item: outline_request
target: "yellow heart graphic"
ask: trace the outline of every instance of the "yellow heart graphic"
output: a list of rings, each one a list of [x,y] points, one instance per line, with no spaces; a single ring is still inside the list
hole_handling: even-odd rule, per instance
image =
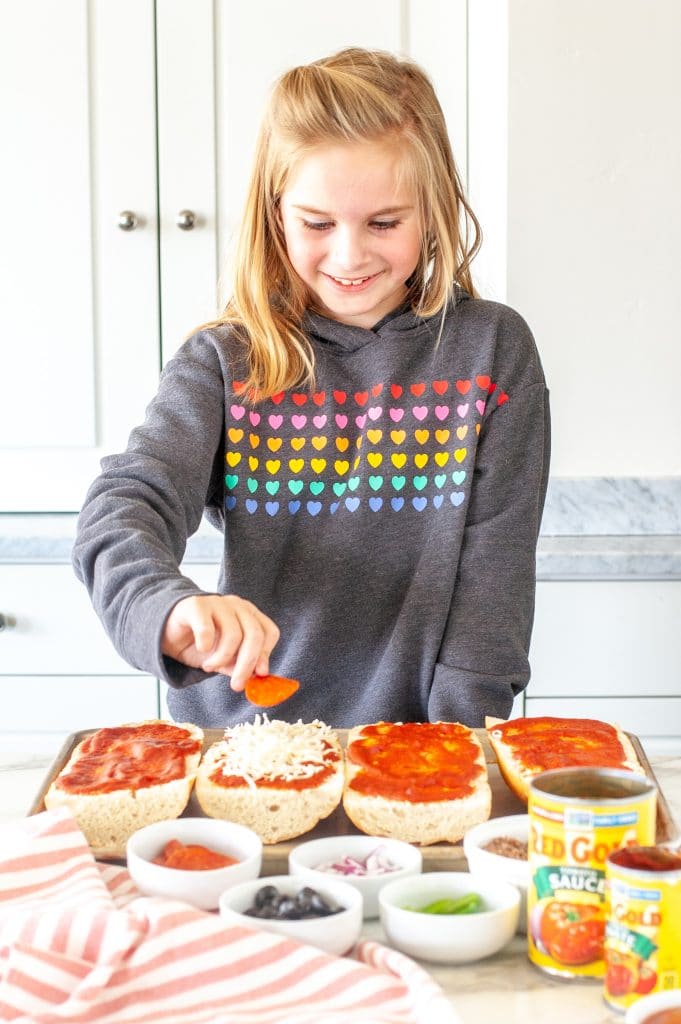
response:
[[[481,428],[481,427],[480,423],[477,423],[476,426],[476,433],[479,435]]]
[[[362,458],[358,455],[355,459],[353,465],[353,470],[357,469],[360,463],[361,459]]]
[[[441,467],[445,466],[449,459],[449,452],[437,452],[434,456],[437,465]]]
[[[274,452],[278,451],[282,444],[281,438],[270,437],[267,441],[267,445],[270,450]]]
[[[245,432],[241,429],[231,428],[228,430],[228,434],[229,440],[233,443],[238,443],[242,438]]]
[[[226,454],[226,459],[230,467],[236,466],[241,460],[241,453],[228,451]]]
[[[445,444],[449,438],[451,432],[447,429],[439,429],[435,431],[435,438],[439,444]]]
[[[378,429],[369,429],[367,432],[367,436],[371,444],[378,444],[381,439],[383,434],[382,430]]]
[[[391,460],[396,468],[401,468],[405,465],[407,458],[406,454],[402,453],[393,453],[391,456]]]
[[[327,442],[327,438],[323,436],[313,436],[311,440],[314,447],[317,451],[321,451],[326,446]]]
[[[315,473],[320,474],[322,473],[327,464],[325,459],[312,459],[310,463],[311,467]]]
[[[456,432],[457,437],[460,441],[464,439],[468,431],[468,427],[465,425],[457,427]]]
[[[253,448],[257,448],[260,443],[260,439],[259,435],[251,434],[249,436],[250,446]]]
[[[369,463],[373,468],[377,468],[382,463],[383,457],[381,453],[376,452],[368,452],[367,459]]]
[[[304,460],[300,458],[289,460],[289,467],[291,471],[295,474],[300,473],[304,466]]]
[[[467,448],[459,448],[454,451],[454,457],[457,462],[461,463],[465,459],[467,452]]]
[[[280,460],[266,460],[266,468],[270,474],[276,474],[280,468],[281,464]]]
[[[355,444],[357,449],[361,447],[363,439],[361,435],[357,437]]]
[[[346,451],[349,446],[349,439],[344,437],[337,437],[335,442],[337,447],[340,452]]]
[[[390,435],[392,440],[394,444],[399,445],[403,443],[407,433],[403,430],[393,430]]]
[[[429,456],[424,453],[415,455],[414,460],[415,465],[419,468],[423,468],[427,464]]]
[[[303,437],[295,437],[291,439],[291,444],[292,448],[296,451],[300,451],[306,443],[306,439]]]
[[[255,471],[258,467],[259,463],[259,459],[253,456],[249,456],[249,467],[251,471]]]
[[[425,429],[419,429],[415,431],[415,437],[418,443],[422,445],[425,444],[429,437],[429,430]]]
[[[337,474],[342,475],[346,473],[349,469],[350,465],[348,461],[342,460],[336,460],[334,464],[335,469]]]

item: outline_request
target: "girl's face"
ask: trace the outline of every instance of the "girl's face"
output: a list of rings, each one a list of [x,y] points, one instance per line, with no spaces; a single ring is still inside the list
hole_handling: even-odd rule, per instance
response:
[[[417,266],[421,243],[421,232],[414,194],[408,185],[398,182],[399,150],[381,141],[324,145],[302,158],[281,197],[281,218],[287,252],[294,269],[313,294],[320,312],[342,323],[370,328],[402,302],[407,293],[406,282]]]

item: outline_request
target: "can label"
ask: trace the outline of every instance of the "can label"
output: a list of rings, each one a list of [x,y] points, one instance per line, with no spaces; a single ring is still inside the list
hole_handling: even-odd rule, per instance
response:
[[[656,801],[654,785],[644,778],[622,770],[574,768],[544,772],[531,782],[528,808],[530,820],[528,856],[530,868],[530,884],[528,892],[528,956],[533,963],[549,972],[569,977],[604,977],[604,944],[606,919],[605,866],[608,855],[625,845],[642,845],[654,842]]]
[[[660,849],[657,860],[677,861],[675,870],[661,870],[659,866],[643,870],[644,865],[654,863],[656,848],[649,850],[628,849],[606,863],[606,886],[607,920],[605,939],[605,954],[606,968],[604,992],[606,1001],[614,1008],[624,1011],[641,996],[654,992],[681,988],[681,856]]]

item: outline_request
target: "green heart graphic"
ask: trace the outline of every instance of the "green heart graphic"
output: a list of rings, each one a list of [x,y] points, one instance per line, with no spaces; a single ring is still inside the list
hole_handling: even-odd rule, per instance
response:
[[[302,491],[304,484],[302,480],[293,479],[288,482],[288,488],[294,495],[298,495]]]
[[[420,491],[424,489],[427,484],[427,476],[423,475],[420,475],[413,478],[413,483],[415,488]]]
[[[369,485],[374,491],[378,491],[381,487],[383,483],[383,477],[380,475],[370,475],[368,479]]]
[[[325,485],[323,481],[312,481],[310,484],[310,491],[316,496],[322,493]]]
[[[447,477],[446,474],[439,474],[434,477],[435,484],[438,489],[442,489],[446,482]]]
[[[253,478],[247,478],[247,486],[250,493],[256,493],[258,486],[258,481]]]
[[[452,480],[456,485],[460,485],[465,480],[466,476],[466,471],[460,470],[452,473]]]
[[[225,476],[225,480],[226,486],[230,489],[234,489],[237,484],[239,479],[238,475],[234,474],[228,474]]]
[[[405,476],[392,476],[392,484],[395,490],[400,490],[404,487],[405,483]]]
[[[354,491],[358,488],[360,481],[360,477],[356,476],[349,479],[348,486],[350,491]]]
[[[341,497],[346,489],[348,485],[344,482],[335,482],[333,485],[333,490],[336,496]]]
[[[270,495],[275,495],[279,489],[280,485],[279,481],[266,481],[266,489]]]

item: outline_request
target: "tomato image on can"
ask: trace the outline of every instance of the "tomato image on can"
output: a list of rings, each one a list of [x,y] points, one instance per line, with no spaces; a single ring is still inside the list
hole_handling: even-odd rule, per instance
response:
[[[648,993],[681,988],[681,854],[664,847],[626,847],[611,854],[606,863],[606,890],[607,920],[605,936],[605,958],[606,966],[604,991],[605,1001],[618,1010],[625,1010],[640,997]]]
[[[654,843],[656,823],[656,787],[647,777],[620,769],[567,768],[548,771],[536,776],[531,782],[528,809],[530,821],[528,855],[530,870],[528,897],[528,956],[533,963],[550,973],[571,977],[603,977],[605,972],[604,949],[606,924],[605,867],[608,856],[622,847]]]

